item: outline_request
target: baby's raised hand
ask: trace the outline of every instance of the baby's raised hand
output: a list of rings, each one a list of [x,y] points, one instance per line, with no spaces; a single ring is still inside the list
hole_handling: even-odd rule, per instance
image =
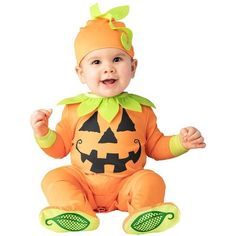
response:
[[[187,127],[180,130],[180,139],[182,143],[183,146],[188,149],[199,148],[203,148],[207,145],[204,143],[204,139],[201,134],[199,130],[193,127]]]
[[[31,125],[34,131],[35,136],[41,137],[46,135],[47,134],[49,129],[48,126],[48,122],[50,115],[51,117],[52,109],[47,110],[43,109],[39,109],[41,110],[36,110],[31,116],[30,123],[31,121]]]

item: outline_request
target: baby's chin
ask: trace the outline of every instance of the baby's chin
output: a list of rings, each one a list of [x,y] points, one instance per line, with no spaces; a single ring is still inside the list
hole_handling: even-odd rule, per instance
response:
[[[107,89],[103,90],[94,92],[93,93],[99,96],[106,97],[113,97],[118,95],[122,93],[123,91],[123,90]]]

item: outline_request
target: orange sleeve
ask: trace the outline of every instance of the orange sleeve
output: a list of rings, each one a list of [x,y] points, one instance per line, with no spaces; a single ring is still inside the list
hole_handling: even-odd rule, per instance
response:
[[[75,129],[78,119],[77,115],[76,114],[76,109],[78,105],[74,104],[76,105],[66,105],[64,109],[62,114],[61,121],[57,124],[56,129],[56,140],[54,144],[51,147],[47,148],[42,148],[45,153],[52,157],[57,158],[62,158],[66,156],[70,151],[72,146],[72,142],[74,135]]]
[[[164,134],[158,129],[156,120],[157,120],[155,115],[152,109],[148,107],[147,112],[147,116],[146,135],[146,144],[145,148],[147,156],[148,156],[156,160],[160,160],[167,159],[174,157],[170,150],[169,145],[169,141],[172,136],[164,136]]]

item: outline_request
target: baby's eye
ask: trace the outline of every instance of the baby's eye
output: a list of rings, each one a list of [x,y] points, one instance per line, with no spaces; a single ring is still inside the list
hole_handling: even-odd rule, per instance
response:
[[[91,64],[95,64],[96,65],[101,64],[101,61],[99,60],[94,60],[94,62],[93,60]]]
[[[113,60],[113,62],[118,62],[122,61],[122,58],[120,57],[115,57]]]

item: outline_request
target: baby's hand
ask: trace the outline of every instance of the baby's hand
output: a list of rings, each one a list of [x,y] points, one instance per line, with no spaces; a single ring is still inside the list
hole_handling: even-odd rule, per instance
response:
[[[182,143],[183,146],[188,149],[199,148],[203,148],[207,145],[204,143],[204,139],[201,134],[200,131],[193,127],[187,127],[180,130],[180,139]]]
[[[49,131],[48,124],[49,117],[51,116],[52,110],[52,109],[47,110],[43,109],[42,109],[35,111],[31,116],[30,123],[31,121],[31,125],[34,131],[35,136],[42,137],[40,136],[45,136],[48,132]]]

